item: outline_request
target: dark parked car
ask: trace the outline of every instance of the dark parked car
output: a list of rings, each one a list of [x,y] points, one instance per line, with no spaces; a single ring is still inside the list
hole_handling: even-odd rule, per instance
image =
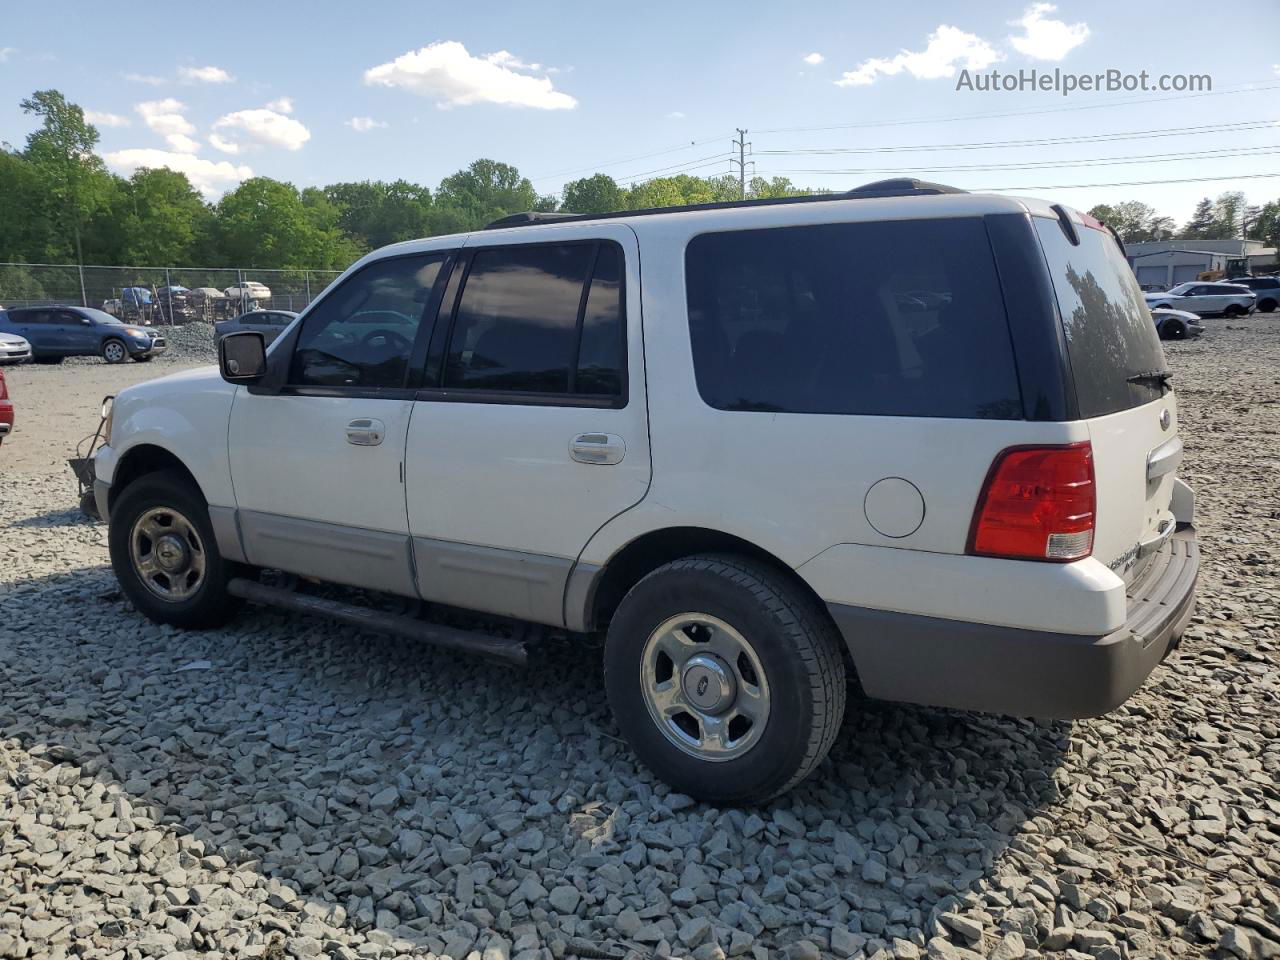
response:
[[[1162,340],[1179,340],[1198,337],[1204,332],[1203,322],[1197,314],[1187,311],[1165,308],[1155,308],[1150,311],[1158,333]]]
[[[35,363],[59,363],[64,357],[98,355],[110,363],[119,363],[130,358],[139,361],[148,360],[167,349],[166,339],[158,330],[126,323],[98,309],[72,306],[13,308],[5,313],[0,312],[0,331],[19,335],[30,342]]]
[[[266,343],[270,343],[283,332],[298,314],[295,312],[279,310],[254,310],[240,315],[230,320],[220,321],[215,324],[215,336],[218,340],[231,333],[246,331],[257,331],[263,333]]]
[[[1280,276],[1251,276],[1230,279],[1230,284],[1244,286],[1254,291],[1257,297],[1257,312],[1275,312],[1280,306]]]
[[[158,288],[153,299],[155,304],[154,321],[169,323],[183,323],[196,318],[196,307],[190,298],[191,291],[186,287],[176,285]]]

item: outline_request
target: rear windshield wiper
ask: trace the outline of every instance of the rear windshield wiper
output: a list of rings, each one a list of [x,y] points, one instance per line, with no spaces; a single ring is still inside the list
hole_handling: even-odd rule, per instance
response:
[[[1169,380],[1173,377],[1172,371],[1164,370],[1160,371],[1145,372],[1133,374],[1125,379],[1130,383],[1141,383],[1157,385],[1162,388],[1168,388],[1169,384]]]

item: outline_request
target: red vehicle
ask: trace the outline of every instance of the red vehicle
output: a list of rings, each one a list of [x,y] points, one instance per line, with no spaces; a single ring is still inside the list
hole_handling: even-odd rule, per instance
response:
[[[9,400],[2,369],[0,372],[0,444],[12,429],[14,418],[14,412],[13,403]]]

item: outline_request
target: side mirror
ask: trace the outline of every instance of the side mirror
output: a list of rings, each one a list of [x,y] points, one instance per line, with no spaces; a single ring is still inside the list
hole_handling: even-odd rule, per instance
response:
[[[233,383],[252,383],[266,374],[267,366],[265,339],[261,332],[253,331],[243,331],[226,335],[220,339],[218,344],[220,372],[224,380]]]

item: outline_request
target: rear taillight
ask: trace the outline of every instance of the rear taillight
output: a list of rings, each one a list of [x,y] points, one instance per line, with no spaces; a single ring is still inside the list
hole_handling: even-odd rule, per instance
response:
[[[970,554],[1005,558],[1068,562],[1084,558],[1092,552],[1096,500],[1091,445],[1085,442],[1063,446],[1009,448],[996,457],[980,496],[972,524],[968,548]]]

